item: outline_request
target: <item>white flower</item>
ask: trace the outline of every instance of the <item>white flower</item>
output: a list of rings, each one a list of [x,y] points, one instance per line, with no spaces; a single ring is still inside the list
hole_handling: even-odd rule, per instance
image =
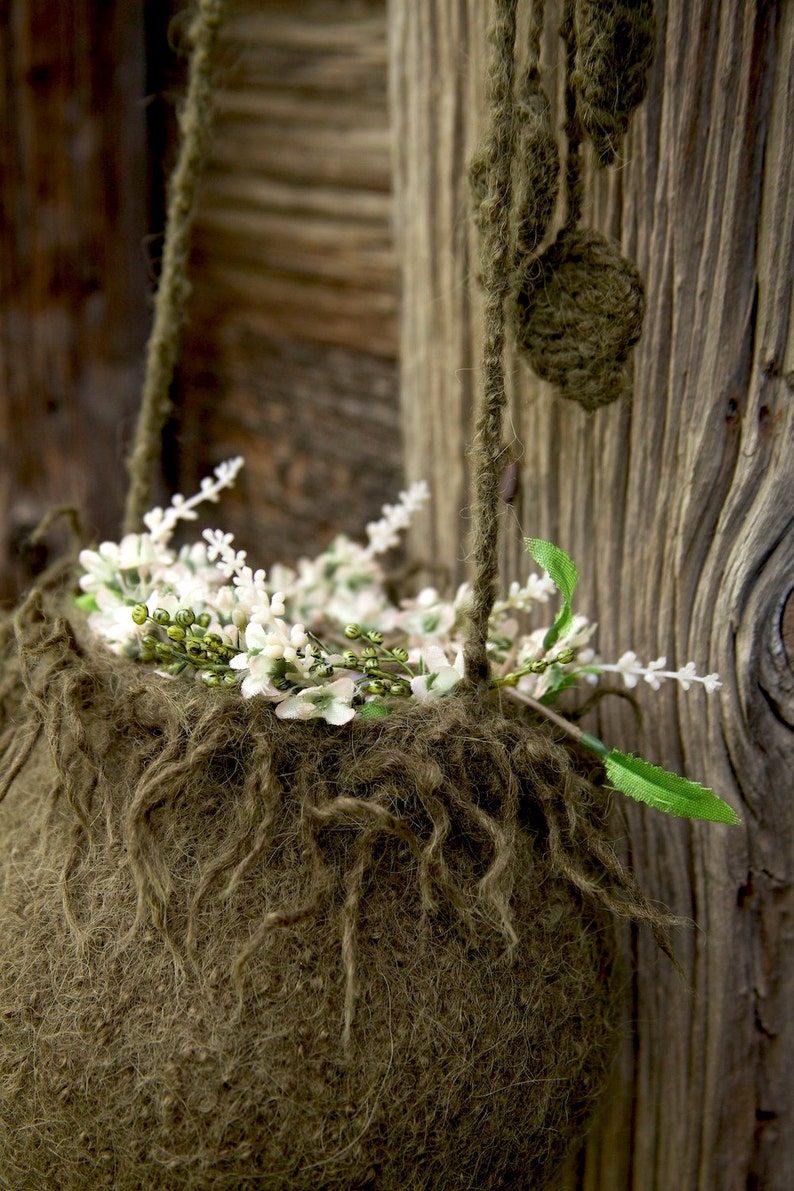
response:
[[[465,674],[463,652],[459,651],[451,665],[444,650],[437,645],[430,645],[421,650],[421,660],[427,672],[411,679],[411,690],[417,701],[424,702],[444,696],[463,679]]]
[[[216,563],[217,568],[224,577],[229,578],[241,572],[245,565],[246,551],[235,551],[231,545],[235,535],[217,530],[204,529],[202,535],[208,544],[207,555],[209,561]]]
[[[678,680],[684,691],[690,690],[691,683],[698,680],[695,663],[690,660],[682,669],[678,671],[677,676]]]
[[[596,659],[591,664],[600,672],[620,673],[627,687],[634,688],[642,677],[654,690],[658,690],[663,679],[670,679],[678,682],[684,691],[688,691],[694,683],[702,684],[708,693],[712,693],[722,685],[716,672],[703,677],[697,675],[695,662],[691,661],[677,671],[666,671],[667,659],[663,656],[652,661],[646,666],[639,662],[636,654],[630,650],[621,656],[615,664],[606,664]]]
[[[160,547],[146,534],[127,534],[118,543],[104,542],[100,544],[97,551],[87,550],[80,551],[79,562],[86,573],[80,578],[80,586],[85,591],[95,591],[102,587],[120,588],[125,585],[125,572],[147,570],[154,566],[172,561],[173,555]]]
[[[602,667],[602,669],[609,669],[621,675],[627,688],[635,688],[644,671],[634,651],[627,651],[619,657],[618,661],[614,665],[609,667]]]
[[[166,510],[156,507],[143,516],[143,521],[153,540],[162,546],[167,545],[179,520],[195,520],[197,516],[194,510],[196,506],[205,501],[218,502],[220,491],[233,485],[237,475],[243,464],[243,457],[236,457],[219,465],[214,470],[215,480],[207,476],[201,481],[200,492],[187,500],[179,493],[172,498],[171,506]]]
[[[381,519],[367,524],[366,531],[369,543],[365,553],[370,557],[387,552],[399,542],[399,533],[410,525],[413,514],[425,503],[429,496],[429,490],[425,481],[418,481],[399,494],[398,502],[394,505],[388,504],[383,506]]]
[[[401,601],[401,612],[394,617],[394,626],[406,633],[409,637],[421,638],[434,637],[442,637],[454,626],[457,616],[455,605],[442,599],[434,588],[430,587],[420,591],[416,599]]]
[[[517,581],[511,582],[507,596],[503,601],[496,601],[493,608],[492,617],[498,617],[510,610],[521,611],[529,611],[533,603],[547,603],[551,595],[555,594],[557,588],[546,571],[541,577],[533,573],[522,587]]]
[[[341,725],[350,721],[355,715],[355,710],[351,705],[356,689],[354,681],[349,678],[341,678],[325,685],[307,687],[289,696],[277,704],[275,711],[278,718],[306,720],[320,717],[330,724]]]
[[[644,680],[655,690],[660,689],[662,678],[665,676],[664,669],[667,663],[666,657],[662,656],[648,663],[643,673]],[[689,689],[687,684],[684,689]]]

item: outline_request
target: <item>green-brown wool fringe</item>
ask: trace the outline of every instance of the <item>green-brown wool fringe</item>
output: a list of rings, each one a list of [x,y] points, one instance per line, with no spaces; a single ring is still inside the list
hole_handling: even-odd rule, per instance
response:
[[[147,347],[143,390],[135,440],[129,462],[130,483],[125,510],[125,533],[140,532],[142,516],[150,506],[153,472],[161,457],[161,434],[170,411],[169,391],[178,357],[180,334],[190,287],[187,277],[190,237],[199,182],[205,158],[212,111],[212,68],[213,52],[226,0],[198,0],[196,14],[186,39],[191,47],[186,98],[179,116],[181,139],[179,153],[169,186],[165,240],[152,329]]]
[[[611,164],[619,149],[633,112],[645,97],[655,44],[655,22],[653,0],[573,0],[573,29],[576,47],[571,83],[575,94],[579,119],[595,149],[602,167]]]
[[[561,396],[578,401],[586,410],[593,410],[620,397],[626,389],[626,362],[629,351],[641,335],[645,306],[643,282],[634,264],[622,256],[617,246],[595,231],[584,229],[563,229],[553,244],[536,262],[515,296],[513,315],[517,342],[537,375],[556,385]]]
[[[18,613],[0,677],[0,854],[4,876],[0,906],[0,1177],[17,1191],[132,1189],[430,1189],[542,1188],[571,1142],[579,1140],[611,1058],[616,1025],[613,913],[646,919],[662,939],[667,919],[647,903],[608,846],[591,789],[549,733],[464,699],[447,699],[373,723],[342,727],[278,721],[266,702],[166,679],[113,655],[34,593]]]

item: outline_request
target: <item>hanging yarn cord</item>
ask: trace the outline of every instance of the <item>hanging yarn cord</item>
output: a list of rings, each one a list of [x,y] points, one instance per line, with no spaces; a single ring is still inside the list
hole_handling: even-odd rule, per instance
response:
[[[137,532],[144,514],[151,504],[152,476],[161,456],[162,431],[170,411],[169,392],[178,358],[180,334],[190,289],[187,273],[190,239],[200,178],[206,155],[212,112],[212,78],[213,54],[226,0],[199,0],[196,14],[188,30],[187,43],[191,47],[185,104],[178,118],[182,139],[169,190],[161,272],[155,302],[153,325],[147,345],[143,389],[134,442],[128,465],[130,480],[124,516],[124,533]]]
[[[510,287],[511,269],[510,215],[512,200],[512,166],[515,126],[513,95],[515,68],[516,0],[497,0],[491,33],[492,55],[488,85],[491,123],[478,171],[485,180],[485,195],[479,210],[482,232],[483,283],[486,291],[481,385],[482,393],[472,452],[474,513],[472,551],[474,571],[468,633],[464,651],[467,681],[482,691],[488,688],[487,638],[489,618],[495,599],[498,568],[498,509],[503,410],[506,403],[504,356],[506,331],[505,306]]]

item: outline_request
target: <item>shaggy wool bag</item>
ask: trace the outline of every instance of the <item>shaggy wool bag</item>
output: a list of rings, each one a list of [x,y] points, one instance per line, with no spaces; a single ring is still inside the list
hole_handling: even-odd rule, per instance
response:
[[[606,843],[598,801],[562,746],[546,731],[464,699],[449,699],[345,727],[277,721],[264,701],[175,682],[112,656],[34,594],[17,615],[2,678],[0,849],[3,880],[0,965],[0,1172],[16,1188],[263,1188],[542,1188],[587,1121],[613,1052],[618,1011],[613,917],[655,915]]]

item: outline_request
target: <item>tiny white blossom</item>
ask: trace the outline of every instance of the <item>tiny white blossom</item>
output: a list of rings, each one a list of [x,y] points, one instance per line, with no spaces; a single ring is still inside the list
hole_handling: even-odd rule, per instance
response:
[[[438,645],[430,645],[421,650],[421,657],[426,673],[413,677],[410,684],[413,695],[420,703],[436,699],[449,693],[465,676],[463,651],[459,651],[451,664],[445,651]]]
[[[522,587],[517,581],[512,582],[509,587],[507,597],[503,600],[495,602],[492,616],[497,617],[511,610],[520,611],[529,611],[534,603],[547,603],[549,599],[556,591],[556,586],[546,571],[540,578],[537,574],[532,573]]]
[[[303,688],[277,704],[275,711],[278,718],[304,720],[320,718],[333,725],[341,725],[350,721],[356,715],[352,703],[356,690],[354,681],[349,678],[341,678],[327,684]]]
[[[401,610],[394,618],[394,625],[409,636],[414,638],[443,637],[453,626],[457,618],[456,609],[452,603],[442,599],[435,588],[429,587],[420,591],[415,599],[401,601]]]
[[[219,464],[214,470],[215,480],[207,476],[201,481],[200,492],[187,500],[179,493],[173,497],[170,507],[166,510],[156,507],[144,515],[143,520],[153,540],[162,545],[167,545],[179,520],[196,520],[195,507],[205,501],[218,502],[220,491],[233,485],[237,475],[244,463],[241,456]]]
[[[663,656],[656,659],[644,666],[633,651],[628,651],[621,656],[615,664],[607,664],[597,660],[591,664],[601,673],[617,673],[621,675],[627,687],[634,688],[642,677],[654,690],[658,690],[663,679],[670,679],[678,682],[684,691],[688,691],[694,683],[702,684],[707,692],[711,693],[721,686],[718,674],[714,673],[703,677],[697,675],[695,662],[691,661],[677,671],[666,670],[667,658]]]
[[[655,690],[660,689],[661,683],[664,676],[664,668],[667,663],[666,657],[662,656],[649,663],[643,674],[644,680]],[[688,687],[683,688],[688,690]]]
[[[429,490],[425,481],[418,481],[410,486],[408,490],[401,492],[395,505],[387,504],[383,506],[381,519],[367,524],[366,531],[369,543],[365,553],[370,557],[385,553],[399,542],[399,533],[410,525],[413,514],[425,503],[429,496]]]

